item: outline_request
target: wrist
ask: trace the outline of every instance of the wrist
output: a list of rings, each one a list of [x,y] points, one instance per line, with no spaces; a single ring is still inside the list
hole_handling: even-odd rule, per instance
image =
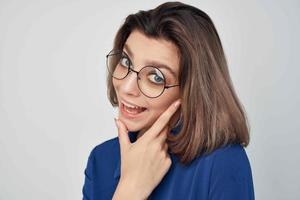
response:
[[[113,200],[122,200],[126,199],[137,200],[143,200],[147,199],[148,195],[147,195],[135,184],[131,181],[125,180],[120,179],[120,180],[115,191],[113,198]]]

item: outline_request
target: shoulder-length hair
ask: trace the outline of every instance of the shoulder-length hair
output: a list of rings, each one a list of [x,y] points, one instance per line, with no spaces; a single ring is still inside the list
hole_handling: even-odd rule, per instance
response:
[[[179,80],[180,88],[182,125],[179,133],[174,135],[169,134],[167,140],[170,151],[178,156],[181,163],[187,164],[200,155],[207,154],[220,147],[233,143],[238,143],[246,147],[249,142],[249,129],[245,113],[241,104],[234,90],[223,49],[218,33],[211,19],[206,13],[195,7],[178,2],[167,2],[153,9],[146,11],[140,11],[135,14],[129,15],[117,33],[114,42],[114,49],[123,49],[125,43],[128,37],[133,30],[140,31],[150,38],[164,39],[172,42],[178,47],[180,55],[180,61]],[[113,106],[118,106],[118,101],[112,82],[112,77],[108,75],[107,79],[108,93],[108,98]]]

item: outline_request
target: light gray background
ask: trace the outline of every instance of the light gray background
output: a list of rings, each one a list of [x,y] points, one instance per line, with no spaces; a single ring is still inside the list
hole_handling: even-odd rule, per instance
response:
[[[111,48],[114,35],[126,16],[139,10],[153,8],[164,1],[112,1],[108,2],[94,1],[76,1],[0,0],[0,196],[1,200],[28,199],[80,199],[84,176],[84,171],[89,153],[95,145],[117,136],[113,118],[116,114],[106,98],[105,73],[105,56]],[[300,1],[273,1],[269,0],[253,1],[230,0],[224,1],[210,0],[200,1],[185,1],[198,7],[209,14],[214,22],[222,40],[235,88],[247,112],[251,126],[251,145],[246,149],[252,166],[256,198],[264,200],[292,200],[300,199],[299,165],[300,161],[298,152],[299,140],[299,79],[299,35]]]

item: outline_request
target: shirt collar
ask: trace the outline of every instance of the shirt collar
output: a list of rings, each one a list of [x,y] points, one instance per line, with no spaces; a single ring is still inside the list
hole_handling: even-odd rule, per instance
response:
[[[114,172],[114,179],[119,179],[120,177],[120,172],[121,160],[119,156],[117,166]],[[137,139],[138,132],[131,132],[129,131],[128,133],[131,143],[135,142]],[[180,130],[182,126],[182,123],[181,123],[178,125],[170,131],[173,135],[176,135]],[[176,161],[176,159],[174,155],[170,153],[170,158],[171,156],[172,161]],[[120,153],[119,155],[121,156]]]

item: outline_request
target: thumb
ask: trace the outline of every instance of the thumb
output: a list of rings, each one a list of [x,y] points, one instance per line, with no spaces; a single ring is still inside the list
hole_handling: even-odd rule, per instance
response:
[[[116,118],[115,119],[116,125],[118,129],[118,133],[120,148],[121,152],[122,152],[126,149],[128,148],[131,143],[128,135],[128,131],[127,128],[124,123],[120,120]]]

